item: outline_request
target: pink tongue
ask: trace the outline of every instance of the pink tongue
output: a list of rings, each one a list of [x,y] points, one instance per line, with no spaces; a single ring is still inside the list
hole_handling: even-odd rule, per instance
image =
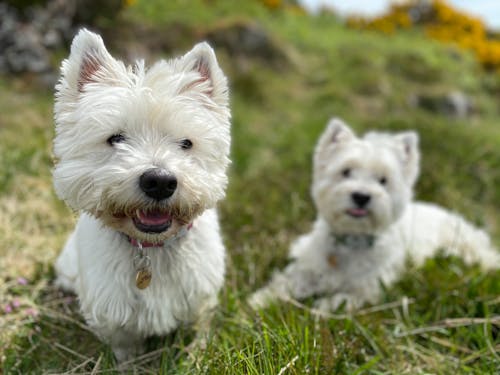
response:
[[[367,211],[363,209],[349,209],[349,213],[354,216],[365,216],[367,213]]]
[[[160,212],[161,211],[146,212],[142,211],[138,211],[137,214],[139,221],[143,224],[153,226],[161,225],[165,224],[171,220],[171,216],[169,214]]]

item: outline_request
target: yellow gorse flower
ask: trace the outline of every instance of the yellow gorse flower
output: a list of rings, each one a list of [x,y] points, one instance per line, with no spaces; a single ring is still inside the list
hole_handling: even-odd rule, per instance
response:
[[[393,33],[399,30],[411,28],[417,28],[422,30],[426,36],[432,39],[447,43],[452,43],[473,52],[481,64],[487,68],[494,69],[500,69],[500,41],[494,39],[489,36],[483,23],[480,19],[454,9],[443,0],[434,0],[427,9],[419,8],[421,3],[417,2],[400,5],[393,5],[387,14],[373,19],[365,19],[357,17],[352,17],[347,20],[347,25],[352,28],[373,30],[385,33]],[[418,18],[410,16],[423,9],[425,10]]]

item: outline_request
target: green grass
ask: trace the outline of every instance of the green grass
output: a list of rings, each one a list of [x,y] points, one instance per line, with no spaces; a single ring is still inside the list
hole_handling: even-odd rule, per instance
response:
[[[422,174],[416,190],[417,198],[432,201],[464,214],[468,219],[490,230],[496,244],[500,244],[499,204],[500,200],[500,75],[483,72],[470,55],[423,39],[416,31],[390,37],[345,29],[332,15],[313,18],[285,12],[270,12],[252,2],[191,2],[187,12],[185,2],[140,1],[107,27],[144,22],[164,30],[182,24],[194,32],[179,40],[179,51],[194,43],[192,37],[234,22],[255,22],[265,29],[289,60],[280,67],[250,56],[240,65],[222,48],[216,48],[219,59],[232,85],[233,140],[230,182],[226,200],[220,204],[221,222],[228,251],[227,277],[206,350],[186,354],[193,333],[184,329],[166,338],[154,338],[149,344],[150,353],[134,362],[136,373],[281,374],[491,374],[500,372],[500,276],[463,265],[460,260],[439,258],[430,261],[421,269],[410,268],[403,280],[385,292],[379,306],[369,306],[349,317],[342,312],[321,318],[311,310],[312,300],[297,304],[278,304],[256,314],[243,302],[251,292],[265,283],[274,269],[285,265],[288,246],[292,240],[309,229],[315,214],[309,194],[312,149],[330,115],[341,116],[359,132],[369,129],[390,130],[415,129],[421,134]],[[49,284],[53,278],[52,263],[72,227],[74,215],[55,198],[51,185],[52,92],[32,88],[22,80],[2,79],[1,84],[0,115],[0,357],[4,373],[114,373],[112,352],[85,329],[75,299],[61,294]],[[410,106],[409,95],[438,95],[454,90],[462,91],[474,99],[475,113],[468,119],[456,119]],[[5,305],[15,302],[21,306],[5,314]],[[20,285],[18,276],[27,277],[28,285]]]

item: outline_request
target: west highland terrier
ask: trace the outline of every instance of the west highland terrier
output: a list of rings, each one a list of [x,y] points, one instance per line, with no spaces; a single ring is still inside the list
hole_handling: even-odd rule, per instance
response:
[[[147,70],[141,60],[133,66],[126,66],[108,53],[100,36],[82,29],[73,41],[69,58],[62,63],[60,80],[56,87],[54,152],[56,163],[53,175],[56,192],[72,209],[80,213],[77,225],[56,262],[57,284],[77,294],[83,316],[92,330],[102,340],[110,344],[119,363],[143,352],[143,342],[148,336],[168,334],[182,324],[203,322],[217,302],[217,294],[223,284],[225,269],[225,249],[221,240],[215,206],[225,195],[230,145],[230,117],[227,81],[217,62],[214,52],[206,43],[198,44],[184,56],[170,61],[159,61]]]
[[[500,268],[500,256],[491,245],[488,235],[483,231],[474,227],[459,216],[432,204],[412,202],[412,190],[419,172],[419,162],[418,135],[413,132],[404,132],[395,135],[372,132],[359,139],[341,120],[332,119],[320,138],[315,150],[312,194],[318,214],[311,232],[298,238],[292,245],[289,254],[292,261],[283,271],[275,274],[268,285],[251,296],[249,302],[253,307],[264,307],[276,299],[317,297],[316,306],[321,311],[334,311],[344,302],[347,309],[357,309],[365,303],[375,303],[380,297],[382,290],[381,284],[388,286],[395,282],[404,270],[406,263],[410,258],[417,267],[441,249],[447,254],[459,256],[467,263],[478,263],[486,269]]]

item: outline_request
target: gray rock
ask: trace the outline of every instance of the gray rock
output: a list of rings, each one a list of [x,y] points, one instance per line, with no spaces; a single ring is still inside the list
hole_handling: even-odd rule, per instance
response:
[[[451,117],[460,118],[466,118],[473,114],[475,108],[472,99],[463,92],[456,90],[443,94],[414,94],[409,97],[409,104],[414,107],[418,107],[428,111],[447,115]]]
[[[63,47],[74,33],[73,19],[75,12],[76,0],[48,0],[44,6],[34,6],[17,9],[5,3],[0,3],[0,73],[7,74],[14,74],[33,73],[39,76],[39,82],[54,82],[54,68],[51,63],[50,55],[52,50]]]
[[[453,91],[448,94],[445,99],[445,106],[447,111],[452,115],[456,117],[463,118],[467,117],[472,114],[474,110],[474,106],[472,100],[466,95],[460,91]]]
[[[280,48],[279,44],[272,39],[267,31],[257,24],[242,22],[235,22],[235,23],[219,27],[207,33],[206,38],[209,42],[218,47],[226,49],[231,56],[238,58],[257,58],[263,60],[276,66],[282,67],[288,60],[286,53]]]

